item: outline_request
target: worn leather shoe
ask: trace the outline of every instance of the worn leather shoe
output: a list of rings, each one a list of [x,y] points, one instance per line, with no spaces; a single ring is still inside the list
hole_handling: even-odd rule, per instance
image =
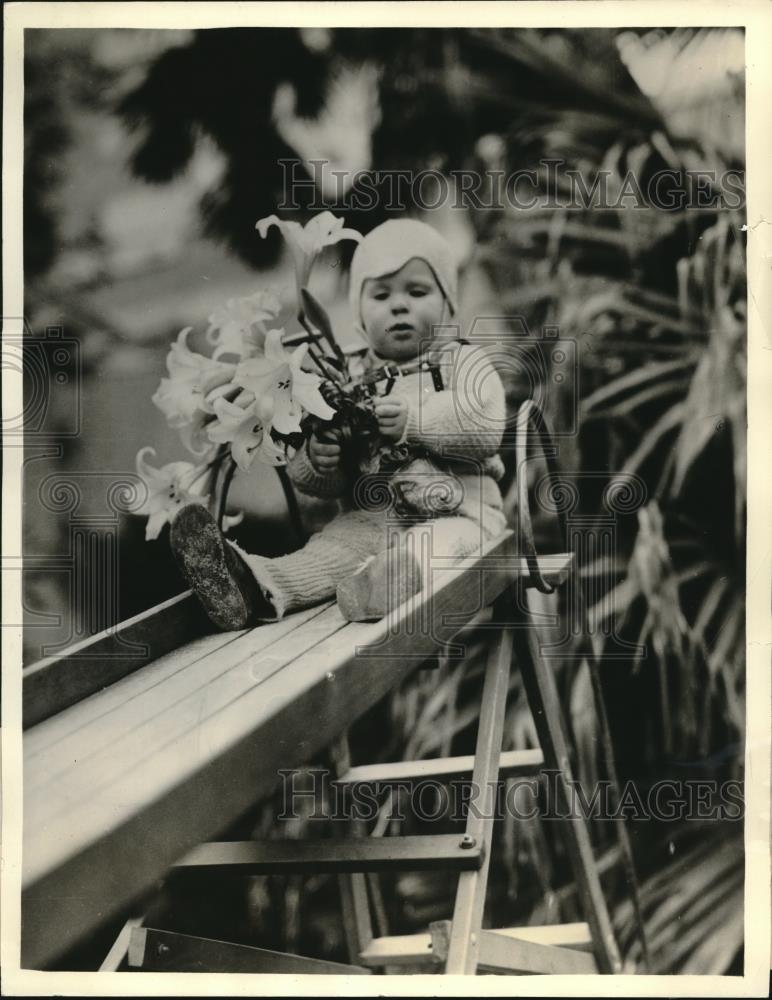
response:
[[[181,510],[171,525],[170,536],[171,547],[183,575],[203,606],[210,620],[221,630],[237,630],[257,623],[258,618],[271,617],[275,612],[271,603],[257,583],[248,567],[226,540],[214,518],[204,506],[192,503]]]

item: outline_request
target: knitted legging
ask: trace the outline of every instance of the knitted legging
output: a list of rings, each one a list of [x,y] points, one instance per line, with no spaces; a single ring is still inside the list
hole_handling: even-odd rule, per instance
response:
[[[353,573],[369,558],[395,546],[411,548],[420,561],[424,578],[429,560],[433,560],[432,567],[446,565],[479,551],[483,544],[504,531],[506,524],[502,511],[483,505],[477,517],[453,515],[416,523],[396,519],[392,513],[356,510],[338,515],[300,549],[287,555],[273,559],[247,553],[231,542],[253,573],[259,585],[268,593],[280,619],[287,613],[315,604],[335,596],[337,584]]]

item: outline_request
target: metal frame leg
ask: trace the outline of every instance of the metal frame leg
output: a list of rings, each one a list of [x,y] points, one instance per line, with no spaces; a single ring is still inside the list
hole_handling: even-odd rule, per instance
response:
[[[568,817],[562,822],[582,908],[591,930],[599,972],[616,973],[621,971],[621,961],[606,903],[601,886],[586,823],[582,815],[571,815],[570,785],[572,778],[562,712],[553,676],[541,656],[537,631],[527,609],[528,592],[521,588],[515,606],[514,649],[547,767],[557,772],[557,788],[560,799],[559,807]]]

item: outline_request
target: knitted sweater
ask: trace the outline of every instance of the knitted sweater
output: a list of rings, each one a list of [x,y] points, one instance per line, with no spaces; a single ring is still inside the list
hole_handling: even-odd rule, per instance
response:
[[[431,488],[433,466],[438,480],[452,476],[460,485],[463,501],[458,513],[473,513],[483,504],[500,508],[502,503],[498,483],[505,471],[499,452],[506,418],[505,395],[501,380],[482,347],[453,341],[439,343],[431,358],[440,369],[445,388],[437,392],[428,371],[419,371],[398,376],[390,396],[403,398],[408,404],[406,428],[399,443],[431,459],[428,463],[417,458],[398,472],[400,476],[413,471],[424,479],[423,489]],[[342,468],[326,472],[318,472],[311,463],[305,443],[288,464],[290,477],[300,492],[316,497],[340,499],[344,508],[357,507],[357,492]],[[370,357],[370,365],[384,364],[382,360]]]

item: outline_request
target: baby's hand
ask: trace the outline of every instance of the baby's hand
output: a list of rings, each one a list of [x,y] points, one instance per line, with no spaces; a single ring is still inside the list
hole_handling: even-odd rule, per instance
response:
[[[380,434],[387,439],[397,441],[402,437],[407,423],[408,409],[406,400],[400,397],[386,396],[375,400],[374,408]]]
[[[341,453],[340,440],[340,431],[336,429],[324,429],[311,435],[308,442],[308,452],[311,463],[318,472],[325,473],[336,470],[339,466]]]

